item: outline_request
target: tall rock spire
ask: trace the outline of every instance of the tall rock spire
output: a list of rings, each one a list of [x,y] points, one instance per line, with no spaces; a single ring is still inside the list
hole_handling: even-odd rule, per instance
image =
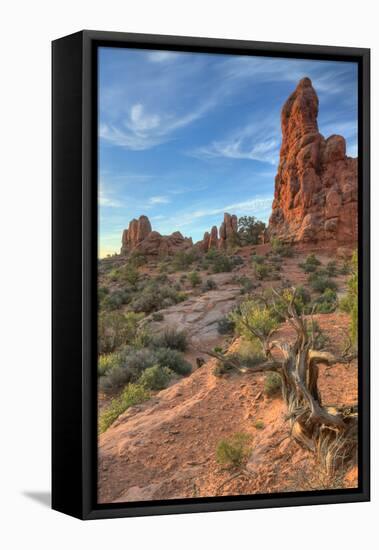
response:
[[[288,242],[314,242],[330,240],[338,244],[355,244],[357,237],[357,159],[347,158],[345,139],[341,136],[333,135],[326,139],[320,134],[317,121],[319,102],[316,92],[309,78],[303,78],[283,106],[281,115],[282,141],[278,170],[275,180],[275,191],[269,227],[269,234]]]

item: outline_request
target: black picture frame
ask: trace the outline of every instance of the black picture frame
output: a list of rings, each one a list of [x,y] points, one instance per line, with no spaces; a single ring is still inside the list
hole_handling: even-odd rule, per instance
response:
[[[370,497],[370,191],[370,49],[169,36],[93,31],[85,30],[52,42],[52,116],[53,245],[52,342],[52,508],[81,519],[89,519],[289,506],[368,501]],[[124,504],[96,504],[97,441],[96,365],[97,279],[97,48],[104,45],[122,47],[294,58],[354,61],[358,63],[359,85],[358,147],[359,193],[359,365],[359,488],[349,489],[249,496],[200,498]]]

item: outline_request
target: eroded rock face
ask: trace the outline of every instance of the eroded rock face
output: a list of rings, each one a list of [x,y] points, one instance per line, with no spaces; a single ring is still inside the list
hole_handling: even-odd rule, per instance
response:
[[[141,215],[138,220],[134,219],[130,221],[128,228],[123,231],[122,238],[122,243],[121,254],[125,254],[129,251],[133,250],[138,244],[148,237],[152,230],[151,224],[147,216]]]
[[[224,213],[224,219],[220,227],[219,232],[219,248],[223,248],[223,249],[227,248],[228,244],[233,242],[233,241],[237,235],[238,221],[236,215],[231,215],[228,213]]]
[[[205,252],[206,252],[212,248],[217,248],[219,243],[218,234],[218,230],[216,226],[213,226],[210,232],[205,232],[202,241],[196,245],[197,247],[200,243],[200,248]]]
[[[215,226],[212,227],[210,232],[205,232],[203,240],[197,243],[205,253],[212,248],[226,249],[229,244],[235,244],[237,235],[238,225],[238,220],[236,215],[231,215],[228,213],[224,213],[224,217],[219,229]]]
[[[314,243],[325,240],[333,241],[337,244],[355,244],[357,239],[357,160],[346,156],[346,144],[343,136],[333,135],[326,139],[319,133],[317,121],[319,103],[317,95],[309,78],[304,78],[299,83],[296,89],[287,100],[283,107],[281,116],[282,134],[282,143],[278,171],[275,180],[275,193],[269,227],[269,234],[288,242],[307,242]]]
[[[192,239],[186,238],[179,232],[175,232],[171,235],[165,237],[156,231],[152,231],[151,224],[147,216],[140,216],[139,220],[133,219],[129,224],[128,229],[123,231],[122,240],[121,254],[126,255],[131,252],[136,251],[148,256],[157,256],[162,257],[174,254],[179,251],[189,249],[192,245]]]

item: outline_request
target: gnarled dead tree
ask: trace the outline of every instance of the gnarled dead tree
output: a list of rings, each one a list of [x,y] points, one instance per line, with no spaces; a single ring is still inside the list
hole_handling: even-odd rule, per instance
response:
[[[343,465],[347,466],[355,461],[357,441],[357,407],[340,407],[323,405],[318,387],[319,363],[330,364],[338,361],[347,362],[346,357],[338,358],[326,351],[313,349],[313,318],[309,322],[303,314],[298,314],[295,303],[296,290],[292,290],[286,298],[274,290],[271,311],[276,313],[290,324],[295,332],[296,336],[293,342],[282,343],[273,339],[277,329],[273,328],[263,331],[250,322],[247,316],[241,320],[247,330],[260,341],[267,360],[261,364],[246,369],[235,356],[230,357],[221,353],[207,351],[206,353],[224,363],[225,362],[240,371],[259,372],[273,371],[280,374],[282,381],[282,394],[287,407],[292,436],[299,444],[316,453],[328,474],[332,475]]]

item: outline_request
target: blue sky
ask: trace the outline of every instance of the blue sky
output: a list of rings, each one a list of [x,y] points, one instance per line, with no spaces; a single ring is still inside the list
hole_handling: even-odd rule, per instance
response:
[[[219,226],[225,211],[241,216],[251,214],[267,222],[271,209],[275,176],[281,142],[280,113],[283,104],[302,77],[307,76],[311,78],[320,100],[319,127],[325,138],[334,133],[343,135],[347,142],[347,151],[350,156],[357,156],[357,66],[353,63],[174,52],[120,48],[99,48],[99,256],[119,251],[122,231],[132,218],[145,214],[150,218],[153,228],[165,235],[177,230],[197,241],[213,225]]]

